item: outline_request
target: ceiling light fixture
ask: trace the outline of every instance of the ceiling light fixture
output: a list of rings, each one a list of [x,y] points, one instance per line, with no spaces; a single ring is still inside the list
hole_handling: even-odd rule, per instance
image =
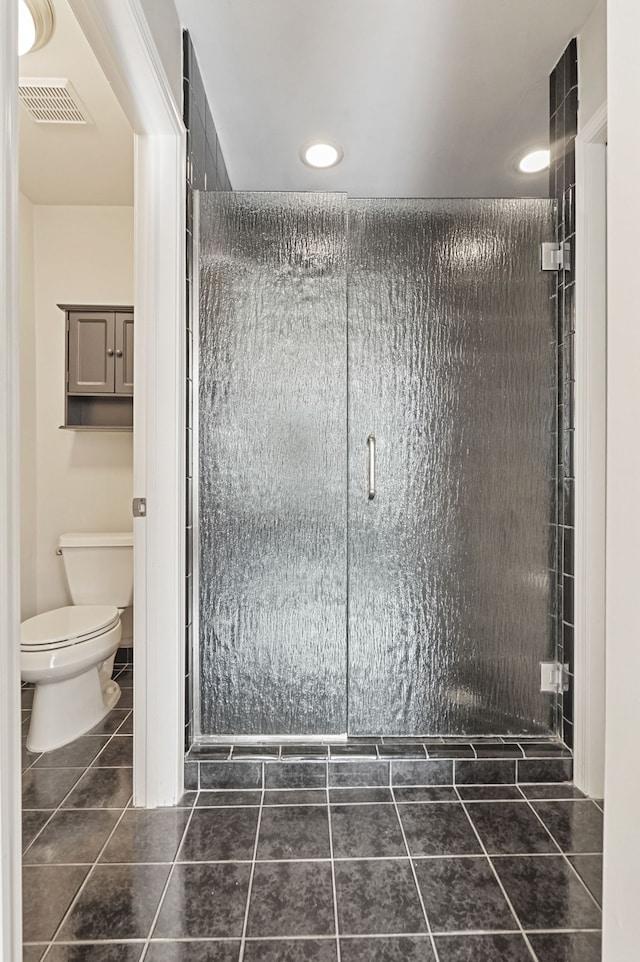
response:
[[[18,0],[18,26],[19,30],[18,43],[18,56],[23,55],[41,48],[49,41],[53,32],[55,23],[53,9],[49,0]]]
[[[300,156],[304,163],[315,168],[327,168],[335,166],[343,159],[343,150],[339,146],[328,143],[311,143],[303,146],[300,151]]]
[[[550,151],[547,149],[541,149],[539,148],[529,152],[518,161],[517,168],[520,172],[527,173],[538,173],[549,167],[550,161]]]

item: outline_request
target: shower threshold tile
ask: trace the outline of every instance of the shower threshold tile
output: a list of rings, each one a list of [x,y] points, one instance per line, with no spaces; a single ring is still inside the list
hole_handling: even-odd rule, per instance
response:
[[[394,786],[393,791],[396,802],[400,803],[419,802],[458,802],[458,797],[453,786],[439,785],[432,786],[410,786],[406,787],[398,786]]]
[[[327,794],[326,789],[269,789],[264,792],[264,800],[263,804],[267,806],[290,805],[326,805],[327,801]]]
[[[338,758],[349,757],[371,759],[376,759],[378,756],[376,744],[344,744],[342,745],[331,745],[330,750],[331,758]]]
[[[195,804],[197,808],[206,807],[260,806],[262,798],[262,792],[259,790],[250,790],[246,791],[240,790],[202,790],[197,795]]]
[[[314,758],[316,757],[327,758],[329,753],[329,746],[325,745],[286,745],[281,748],[281,758],[297,757],[303,759]]]
[[[331,804],[386,803],[392,803],[393,801],[391,790],[383,787],[373,788],[362,787],[364,788],[331,788],[329,791],[329,799]]]

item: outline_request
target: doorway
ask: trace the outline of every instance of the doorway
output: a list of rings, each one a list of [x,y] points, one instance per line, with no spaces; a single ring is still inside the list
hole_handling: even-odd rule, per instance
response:
[[[199,646],[194,696],[200,741],[249,736],[552,734],[552,697],[540,691],[539,662],[555,658],[554,595],[549,569],[555,501],[555,362],[549,276],[540,271],[540,243],[554,237],[554,205],[547,200],[349,200],[345,194],[233,193],[199,195]]]

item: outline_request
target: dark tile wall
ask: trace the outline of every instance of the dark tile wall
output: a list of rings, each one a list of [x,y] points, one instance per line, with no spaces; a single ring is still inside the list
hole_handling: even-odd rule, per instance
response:
[[[559,660],[570,665],[570,690],[558,698],[556,728],[569,746],[573,747],[574,594],[575,492],[574,457],[574,438],[575,434],[574,391],[575,284],[573,266],[575,254],[575,139],[577,131],[578,86],[577,44],[575,38],[569,44],[550,77],[550,196],[556,200],[558,240],[570,244],[572,266],[569,270],[559,272],[553,301],[557,322],[558,377],[557,382],[557,478],[558,490],[556,526],[556,550],[555,569],[557,600],[556,612],[559,654]]]
[[[193,726],[193,708],[190,689],[193,651],[193,622],[194,600],[193,575],[193,507],[195,494],[193,483],[194,448],[193,429],[195,413],[194,398],[194,329],[192,313],[193,270],[193,191],[198,190],[232,190],[216,129],[206,95],[195,52],[187,31],[183,35],[183,119],[188,132],[187,147],[187,210],[186,215],[187,235],[186,239],[187,277],[187,351],[186,430],[186,605],[186,634],[185,725],[185,745],[189,748]]]

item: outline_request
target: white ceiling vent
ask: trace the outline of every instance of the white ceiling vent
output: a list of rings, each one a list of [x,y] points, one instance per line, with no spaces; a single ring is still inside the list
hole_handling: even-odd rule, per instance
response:
[[[34,121],[38,123],[69,124],[88,124],[93,122],[69,80],[65,78],[39,78],[20,77],[19,82],[19,93],[20,101]]]

